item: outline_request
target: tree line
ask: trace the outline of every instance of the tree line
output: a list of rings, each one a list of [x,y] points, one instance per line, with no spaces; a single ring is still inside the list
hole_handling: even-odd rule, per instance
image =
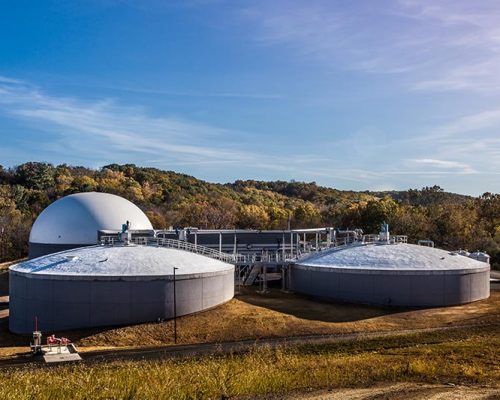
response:
[[[137,204],[148,216],[155,228],[195,226],[206,229],[236,228],[279,229],[330,226],[342,228],[361,228],[367,233],[376,233],[382,221],[389,222],[393,234],[407,234],[413,243],[420,239],[432,239],[437,246],[452,250],[462,249],[487,251],[491,256],[494,267],[500,265],[500,194],[485,193],[477,198],[446,192],[438,186],[387,192],[365,192],[344,191],[320,186],[313,182],[278,181],[270,182],[248,180],[225,184],[209,183],[184,174],[152,168],[113,164],[97,169],[62,164],[55,166],[47,163],[29,162],[12,168],[0,168],[0,261],[7,261],[26,256],[30,227],[42,210],[58,198],[73,193],[95,191],[117,194]]]

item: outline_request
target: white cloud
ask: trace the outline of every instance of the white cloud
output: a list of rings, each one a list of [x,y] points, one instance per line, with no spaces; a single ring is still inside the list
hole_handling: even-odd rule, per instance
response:
[[[498,1],[486,0],[475,2],[464,0],[421,0],[397,0],[374,2],[357,2],[355,7],[345,6],[324,0],[306,2],[274,2],[247,10],[243,13],[256,27],[255,39],[261,44],[292,49],[302,55],[307,62],[321,62],[331,68],[344,68],[369,73],[396,74],[404,77],[403,83],[412,89],[423,91],[447,91],[464,90],[494,93],[500,89],[500,76],[497,72],[500,68],[500,5]]]
[[[456,173],[465,174],[476,173],[476,171],[467,164],[462,162],[445,160],[431,159],[416,159],[410,160],[420,166],[437,168],[440,169],[451,170]]]
[[[303,179],[314,180],[319,176],[351,182],[362,182],[370,176],[368,172],[356,169],[317,169],[318,162],[325,163],[317,154],[287,154],[283,156],[244,149],[236,142],[242,133],[174,117],[152,117],[139,107],[126,107],[111,100],[85,101],[81,99],[49,95],[30,84],[15,80],[5,79],[0,85],[0,112],[22,121],[40,131],[46,132],[51,135],[50,140],[42,139],[37,145],[39,151],[35,158],[39,160],[42,154],[54,155],[65,162],[76,155],[85,163],[92,162],[94,166],[111,162],[132,162],[168,168],[185,166],[213,168],[217,166],[224,169],[226,174],[236,168],[247,170],[247,174],[260,175],[275,171],[282,175],[299,176]]]
[[[165,96],[184,97],[207,98],[237,98],[253,100],[276,100],[281,99],[284,97],[280,94],[266,93],[258,93],[236,92],[227,91],[225,92],[208,92],[186,91],[176,91],[152,89],[147,88],[129,87],[103,86],[101,84],[100,89],[108,89],[116,91],[135,93],[161,95]],[[0,81],[1,83],[1,76]]]
[[[440,127],[436,128],[434,133],[441,136],[448,136],[472,132],[480,131],[491,128],[496,129],[500,128],[500,108],[496,109],[486,110],[458,118],[454,121]],[[473,139],[477,140],[477,137]]]
[[[368,127],[350,135],[344,135],[343,139],[325,143],[306,140],[310,153],[303,152],[301,146],[276,151],[273,147],[267,151],[251,145],[248,140],[238,143],[239,138],[248,138],[248,133],[234,131],[176,117],[154,117],[141,107],[124,106],[108,99],[90,101],[77,98],[50,95],[28,83],[8,78],[0,82],[0,112],[32,128],[30,135],[21,146],[2,143],[3,163],[15,155],[21,161],[33,160],[50,161],[46,157],[63,162],[77,162],[95,167],[112,162],[132,162],[137,164],[184,170],[202,177],[213,176],[215,180],[254,179],[283,179],[314,180],[324,184],[364,190],[382,184],[402,188],[415,185],[410,182],[421,181],[426,185],[437,182],[433,178],[472,175],[479,169],[483,174],[494,174],[498,169],[492,159],[498,160],[500,140],[493,137],[472,141],[466,136],[464,145],[428,146],[404,146],[374,127]],[[493,126],[495,118],[486,113],[483,117]],[[468,129],[474,128],[478,123],[471,115]],[[490,168],[481,168],[476,164],[482,159]],[[458,128],[447,127],[448,131],[456,136]],[[443,136],[440,140],[457,140],[452,136]],[[458,127],[465,121],[457,121]]]
[[[41,129],[58,133],[69,147],[76,149],[87,148],[102,151],[106,148],[110,157],[118,151],[146,156],[156,156],[163,155],[166,159],[175,158],[180,160],[219,159],[236,162],[249,157],[246,154],[232,147],[207,145],[207,141],[215,138],[226,137],[235,133],[224,129],[172,117],[168,118],[149,117],[141,108],[120,106],[109,100],[102,100],[91,102],[73,98],[50,96],[31,86],[17,84],[16,80],[5,81],[0,87],[0,104],[7,114],[25,120]]]
[[[13,84],[23,84],[24,82],[24,81],[7,77],[3,76],[0,75],[0,83]]]

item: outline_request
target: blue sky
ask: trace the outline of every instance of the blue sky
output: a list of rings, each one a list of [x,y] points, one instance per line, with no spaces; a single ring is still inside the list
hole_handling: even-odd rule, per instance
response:
[[[325,186],[357,190],[383,190],[416,188],[437,184],[449,191],[477,195],[487,191],[500,192],[500,9],[499,1],[437,0],[320,1],[148,0],[74,0],[44,1],[4,0],[0,7],[0,165],[9,166],[32,160],[98,167],[110,163],[132,163],[187,173],[216,183],[242,179],[315,181]]]

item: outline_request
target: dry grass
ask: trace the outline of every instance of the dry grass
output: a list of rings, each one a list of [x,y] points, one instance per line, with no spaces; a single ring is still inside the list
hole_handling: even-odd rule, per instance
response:
[[[500,366],[498,360],[499,332],[479,328],[472,331],[461,329],[450,335],[441,333],[413,335],[402,338],[387,338],[383,340],[367,340],[359,342],[316,346],[307,345],[289,348],[255,350],[245,354],[185,360],[151,361],[69,366],[46,369],[27,368],[9,372],[0,373],[0,398],[17,399],[181,399],[217,399],[233,397],[254,398],[258,396],[281,396],[292,391],[301,393],[305,391],[346,387],[365,387],[385,382],[408,382],[447,383],[474,385],[485,385],[495,388],[499,386]],[[442,340],[446,342],[428,344]]]
[[[446,326],[491,321],[500,321],[500,292],[493,292],[490,299],[462,306],[416,310],[391,310],[359,305],[320,302],[295,295],[282,293],[278,290],[272,290],[270,294],[263,296],[256,294],[254,288],[248,288],[244,294],[212,310],[194,315],[183,317],[178,320],[178,331],[180,343],[220,342],[237,340],[298,335],[385,331]],[[142,345],[151,345],[172,344],[172,322],[165,322],[110,329],[84,334],[78,338],[78,346],[133,346],[138,344],[138,337]]]

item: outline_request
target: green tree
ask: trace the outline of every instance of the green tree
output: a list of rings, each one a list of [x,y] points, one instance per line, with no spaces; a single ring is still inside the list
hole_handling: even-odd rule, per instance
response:
[[[384,221],[390,224],[395,215],[398,208],[398,205],[391,197],[387,196],[380,200],[372,200],[368,202],[361,214],[361,219],[362,229],[367,233],[378,233],[380,226]]]
[[[16,183],[31,189],[46,190],[54,186],[54,180],[55,170],[53,166],[47,163],[30,162],[28,163],[22,164],[16,167],[14,177]]]
[[[295,225],[293,226],[300,228],[304,228],[316,226],[321,222],[321,216],[319,210],[311,203],[307,202],[298,206],[294,211],[294,221]]]

